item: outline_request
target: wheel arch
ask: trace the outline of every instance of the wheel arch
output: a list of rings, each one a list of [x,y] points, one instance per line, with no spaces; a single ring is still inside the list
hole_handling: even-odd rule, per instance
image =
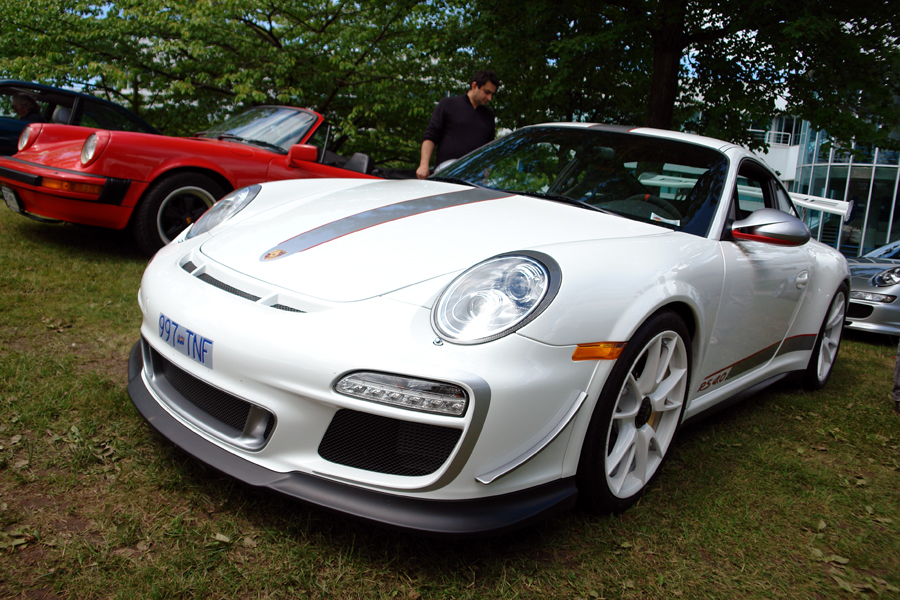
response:
[[[127,227],[131,228],[136,217],[138,205],[144,202],[149,191],[153,189],[154,185],[168,177],[172,177],[182,174],[197,174],[204,175],[210,178],[222,188],[225,194],[233,191],[234,187],[232,183],[222,174],[214,170],[208,168],[197,166],[181,166],[168,169],[159,173],[147,184],[130,215]]]
[[[567,442],[567,449],[563,469],[563,476],[570,476],[576,473],[582,450],[585,436],[593,413],[596,409],[600,394],[614,366],[616,361],[599,361],[591,381],[584,391],[589,395],[574,422],[571,434]],[[697,372],[696,365],[701,364],[704,352],[701,329],[702,315],[698,306],[681,298],[675,298],[660,303],[650,310],[640,319],[635,322],[627,338],[619,341],[630,342],[641,327],[662,312],[673,312],[685,325],[689,338],[688,342],[691,364],[690,379],[694,378]],[[695,386],[689,381],[689,393],[686,402],[690,402],[690,391]]]
[[[193,173],[207,176],[214,180],[226,193],[233,191],[234,187],[231,181],[218,171],[206,167],[198,166],[180,166],[165,170],[157,174],[148,184],[147,189],[149,189],[159,181],[165,178],[182,174]],[[145,189],[144,195],[147,194]]]

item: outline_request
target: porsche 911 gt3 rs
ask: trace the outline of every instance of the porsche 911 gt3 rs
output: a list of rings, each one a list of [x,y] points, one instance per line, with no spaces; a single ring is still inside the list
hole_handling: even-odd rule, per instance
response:
[[[152,259],[138,293],[144,323],[129,362],[129,393],[136,408],[161,434],[200,460],[239,480],[371,522],[437,536],[469,536],[512,530],[571,506],[578,500],[597,511],[618,512],[634,504],[657,476],[683,423],[794,373],[812,390],[826,385],[837,357],[848,296],[848,263],[837,251],[812,240],[779,180],[755,155],[726,142],[675,132],[585,124],[550,124],[524,128],[473,152],[424,181],[315,180],[265,183],[233,191]]]

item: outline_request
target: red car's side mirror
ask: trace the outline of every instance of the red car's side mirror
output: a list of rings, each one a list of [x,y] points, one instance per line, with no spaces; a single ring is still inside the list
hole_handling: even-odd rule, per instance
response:
[[[292,145],[289,151],[288,158],[289,163],[296,165],[301,162],[317,162],[319,151],[317,147],[307,144]]]

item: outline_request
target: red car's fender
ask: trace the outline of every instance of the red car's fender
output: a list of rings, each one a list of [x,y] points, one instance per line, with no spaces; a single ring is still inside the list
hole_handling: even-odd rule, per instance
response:
[[[177,138],[130,132],[110,132],[110,140],[100,157],[85,170],[95,174],[150,183],[169,172],[178,169],[191,169],[207,171],[216,174],[232,188],[265,180],[269,160],[280,155],[270,151],[240,143],[197,138]]]

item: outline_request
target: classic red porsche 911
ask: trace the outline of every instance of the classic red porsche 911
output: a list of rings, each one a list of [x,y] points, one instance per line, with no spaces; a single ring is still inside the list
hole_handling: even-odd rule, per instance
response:
[[[180,138],[125,131],[113,131],[65,125],[34,123],[23,130],[16,155],[0,157],[0,190],[9,209],[41,221],[62,221],[115,229],[131,228],[138,246],[150,256],[204,213],[216,200],[235,189],[258,182],[302,178],[373,178],[374,163],[368,155],[358,153],[345,160],[329,150],[331,126],[315,111],[281,106],[254,107],[190,138]]]

